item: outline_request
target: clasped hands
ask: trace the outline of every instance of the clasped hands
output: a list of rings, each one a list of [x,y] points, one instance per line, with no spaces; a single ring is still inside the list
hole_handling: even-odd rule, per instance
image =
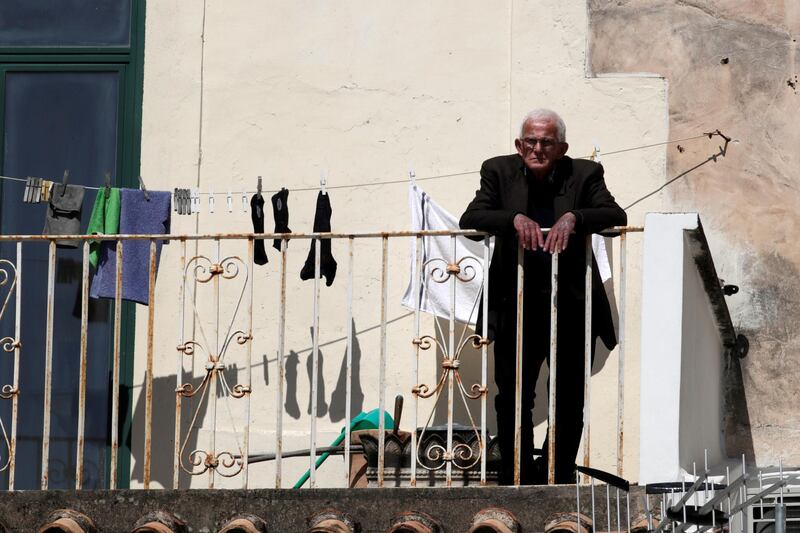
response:
[[[576,223],[576,218],[575,214],[571,212],[567,212],[558,219],[550,230],[545,238],[541,229],[538,223],[521,213],[516,215],[513,220],[513,225],[522,247],[527,250],[534,250],[541,249],[544,251],[552,253],[559,253],[565,251],[570,236],[574,231]]]

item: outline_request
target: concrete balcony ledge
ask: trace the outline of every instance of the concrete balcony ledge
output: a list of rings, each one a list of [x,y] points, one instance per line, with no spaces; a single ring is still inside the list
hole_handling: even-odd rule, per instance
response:
[[[542,531],[550,516],[556,513],[576,511],[576,490],[574,485],[552,486],[435,488],[332,489],[178,490],[57,491],[7,491],[0,500],[0,519],[10,531],[29,532],[38,530],[45,522],[48,515],[57,509],[72,509],[90,517],[98,531],[128,533],[143,516],[161,511],[169,513],[186,524],[186,531],[201,532],[217,532],[236,516],[252,515],[263,520],[269,532],[303,533],[308,530],[310,520],[321,511],[334,509],[350,516],[363,532],[388,531],[394,516],[404,512],[421,512],[431,516],[442,524],[446,533],[468,531],[476,514],[487,508],[501,508],[514,515],[525,532]],[[597,505],[594,519],[605,529],[606,519],[606,489],[603,484],[595,488]],[[592,516],[590,486],[581,486],[581,511],[588,516]],[[638,514],[643,488],[631,487],[631,520]],[[612,528],[616,530],[616,494],[611,488]],[[625,530],[625,495],[620,492],[623,526]]]

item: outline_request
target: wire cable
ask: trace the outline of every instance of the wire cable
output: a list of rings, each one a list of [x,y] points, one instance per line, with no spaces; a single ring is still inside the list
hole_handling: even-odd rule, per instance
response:
[[[599,155],[603,157],[623,153],[698,139],[720,134],[719,130],[709,133],[704,133],[700,135],[633,147],[607,152],[600,152]],[[333,190],[370,187],[410,183],[408,178],[401,179],[377,181],[354,184],[327,185],[325,190]],[[466,171],[432,176],[415,178],[415,181],[424,181],[449,178],[477,174],[479,170]],[[314,187],[303,187],[290,189],[293,192],[319,191],[321,187]],[[28,179],[0,175],[0,179],[25,183]],[[230,191],[230,195],[248,195],[255,194],[255,191]],[[222,191],[218,192],[199,192],[200,195],[214,195],[227,196],[228,192]],[[89,190],[101,190],[105,187],[83,186]],[[276,190],[262,190],[262,193],[275,193],[280,191]],[[592,155],[575,158],[578,159],[590,159]],[[665,184],[661,188],[671,183],[674,179]],[[649,194],[655,194],[659,189]]]

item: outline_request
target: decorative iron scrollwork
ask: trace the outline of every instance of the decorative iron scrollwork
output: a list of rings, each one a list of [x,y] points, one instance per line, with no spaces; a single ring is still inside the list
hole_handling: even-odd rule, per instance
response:
[[[455,276],[458,281],[465,282],[472,281],[477,276],[478,269],[482,269],[482,266],[477,258],[469,256],[465,256],[454,263],[449,262],[441,258],[433,258],[426,261],[423,265],[423,269],[426,270],[433,265],[440,265],[430,268],[430,280],[439,283],[445,283],[451,276]]]
[[[237,441],[237,453],[226,451],[196,449],[184,455],[193,432],[197,432],[197,420],[202,409],[211,401],[215,402],[220,391],[225,400],[243,398],[251,393],[250,384],[237,384],[232,388],[228,386],[224,372],[226,368],[225,357],[232,345],[242,346],[253,340],[252,334],[241,329],[234,329],[249,281],[250,274],[248,266],[237,256],[227,257],[216,263],[204,256],[194,256],[187,264],[184,271],[184,288],[192,297],[187,299],[192,305],[195,321],[203,342],[193,339],[187,340],[177,346],[177,350],[187,356],[203,355],[205,374],[199,384],[185,383],[176,388],[176,395],[189,398],[198,397],[188,432],[181,444],[179,461],[181,469],[192,475],[200,475],[211,470],[224,477],[234,477],[244,469],[243,452]],[[198,284],[206,284],[214,280],[233,280],[244,274],[241,290],[237,292],[238,299],[229,320],[220,323],[219,306],[212,314],[217,321],[214,325],[217,341],[211,343],[203,328],[203,314],[198,310],[192,287]],[[213,290],[220,290],[216,283]]]
[[[7,286],[5,297],[2,300],[2,304],[0,304],[0,319],[2,319],[8,306],[8,304],[13,294],[16,287],[18,276],[16,266],[15,264],[5,259],[0,259],[0,290]]]
[[[470,386],[469,390],[465,387],[459,370],[463,351],[468,346],[478,348],[484,344],[484,338],[475,334],[467,337],[460,342],[454,355],[450,355],[442,344],[436,339],[427,335],[413,341],[422,350],[428,350],[435,344],[444,355],[441,365],[442,371],[434,388],[424,383],[417,384],[412,389],[412,393],[421,399],[436,396],[433,407],[419,438],[420,443],[423,443],[437,404],[445,394],[445,386],[451,377],[457,387],[468,416],[476,447],[463,443],[453,443],[451,451],[447,449],[446,442],[436,442],[437,436],[431,436],[427,445],[419,447],[416,459],[419,465],[428,470],[433,471],[442,469],[449,463],[461,470],[469,470],[478,463],[485,449],[485,444],[481,438],[480,432],[470,411],[468,400],[477,400],[489,392],[487,387],[477,383]]]

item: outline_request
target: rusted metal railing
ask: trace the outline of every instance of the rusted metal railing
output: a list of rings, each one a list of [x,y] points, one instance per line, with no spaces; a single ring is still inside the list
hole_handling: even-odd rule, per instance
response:
[[[410,446],[410,485],[416,485],[421,473],[443,471],[445,483],[450,487],[457,471],[478,470],[481,484],[487,484],[488,416],[487,410],[489,342],[486,338],[488,313],[481,315],[483,336],[456,331],[457,285],[481,277],[480,303],[486,310],[489,300],[490,235],[473,231],[370,232],[363,233],[250,234],[68,236],[0,235],[0,242],[16,242],[16,262],[2,259],[0,284],[11,287],[0,312],[2,319],[15,292],[15,334],[1,339],[3,350],[14,353],[13,383],[3,387],[1,397],[12,401],[11,430],[7,443],[8,489],[15,489],[14,478],[22,340],[20,336],[23,242],[48,242],[46,328],[40,489],[48,490],[50,469],[54,313],[57,239],[77,240],[82,242],[81,313],[75,479],[76,490],[84,487],[89,305],[89,241],[114,241],[116,258],[110,400],[110,489],[119,487],[120,381],[122,338],[123,267],[126,241],[144,240],[149,243],[147,321],[145,351],[142,484],[145,489],[151,488],[154,429],[174,432],[172,485],[179,488],[182,475],[207,475],[209,488],[215,488],[215,476],[241,477],[241,487],[250,487],[253,343],[254,319],[253,287],[254,243],[256,239],[277,239],[280,245],[277,335],[268,353],[276,354],[277,375],[274,405],[262,398],[257,405],[259,409],[274,409],[274,488],[284,487],[284,412],[287,341],[287,240],[311,240],[314,251],[314,271],[308,454],[310,487],[317,486],[318,427],[317,396],[320,385],[320,282],[322,239],[337,239],[347,244],[346,294],[345,409],[344,439],[341,448],[348,466],[353,452],[351,447],[354,298],[355,249],[357,240],[380,241],[380,311],[380,345],[377,371],[379,414],[386,412],[390,240],[412,237],[416,254],[416,276],[411,280],[415,301],[410,378],[413,383]],[[156,351],[156,307],[169,305],[156,288],[157,242],[167,238],[177,242],[180,272],[177,290],[177,354],[174,428],[153,428],[153,412],[164,407],[154,405],[154,359]],[[623,474],[627,234],[642,228],[616,228],[607,234],[620,236],[619,297],[619,347],[616,443],[617,475]],[[550,317],[548,440],[548,482],[555,483],[557,366],[559,254],[552,254]],[[521,445],[521,392],[524,385],[522,369],[524,332],[523,308],[525,276],[524,254],[520,246],[517,270],[517,311],[514,468],[514,482],[520,484]],[[592,344],[592,238],[586,238],[584,346],[585,347],[583,463],[589,466]],[[422,283],[450,284],[448,329],[437,336],[423,332]],[[230,400],[243,399],[244,422],[240,431],[235,429],[236,449],[223,450],[217,436],[218,401],[230,412]],[[231,387],[224,376],[226,351],[234,344],[243,346],[245,361],[244,380]],[[446,400],[446,435],[444,443],[421,449],[440,399]],[[462,352],[470,345],[480,353],[480,382],[465,386],[460,370]],[[420,374],[420,361],[426,350],[436,347],[443,357],[435,386]],[[213,330],[205,332],[201,324],[188,330],[185,324],[199,322],[198,292],[209,286]],[[379,415],[377,485],[386,484],[385,453],[387,432],[385,417]],[[425,237],[448,237],[449,257],[422,258]],[[482,257],[458,257],[457,239],[467,236],[483,240]],[[185,365],[201,353],[205,355],[203,380],[197,387],[185,379]],[[204,419],[208,449],[189,449],[190,435]],[[222,255],[221,245],[228,240],[246,243],[246,258]],[[474,446],[455,441],[453,427],[466,421],[474,436]],[[211,242],[212,256],[187,253],[187,242]],[[229,320],[222,318],[220,308],[233,297],[233,313]],[[467,420],[456,420],[456,403],[463,404]],[[345,487],[353,483],[347,466],[341,481]],[[188,406],[192,411],[186,433],[183,415]],[[471,401],[479,402],[479,416],[472,416]],[[420,417],[421,408],[434,403],[427,416]]]

